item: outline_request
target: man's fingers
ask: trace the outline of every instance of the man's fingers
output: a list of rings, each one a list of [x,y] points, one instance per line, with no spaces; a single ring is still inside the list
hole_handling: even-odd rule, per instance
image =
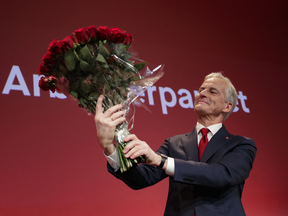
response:
[[[124,149],[123,148],[123,153],[126,154],[128,152],[137,145],[143,142],[141,141],[137,138],[135,134],[130,134],[128,135],[124,138],[124,142],[128,142],[127,143]]]
[[[123,151],[123,154],[124,152],[126,158],[131,158],[133,159],[137,157],[138,156],[134,157],[136,155],[140,156],[143,153],[141,153],[144,148],[145,148],[142,142],[140,141],[141,142],[134,141],[132,141],[126,145]]]
[[[111,120],[113,121],[119,118],[120,117],[122,117],[125,113],[125,111],[121,110],[122,111],[118,111],[114,113],[110,116]]]
[[[136,135],[134,134],[130,134],[128,135],[124,138],[125,143],[126,142],[131,141],[137,139],[138,139]]]
[[[117,125],[121,124],[121,123],[126,121],[126,118],[125,117],[121,117],[119,118],[115,119],[117,120],[112,120],[112,124],[113,126],[117,126]]]
[[[113,113],[114,116],[114,113],[117,113],[115,112],[121,110],[122,106],[123,105],[119,104],[117,105],[116,105],[110,108],[104,113],[104,117],[111,117]],[[124,110],[123,112],[125,113]]]
[[[130,150],[126,155],[125,153],[125,157],[128,158],[134,159],[142,155],[144,155],[145,149],[141,148],[141,146],[136,146]]]
[[[125,154],[129,152],[129,154],[132,149],[133,149],[133,153],[136,149],[137,150],[145,148],[146,143],[140,140],[135,136],[137,135],[132,134],[128,135],[127,135],[124,140],[126,142],[130,142],[128,143],[127,144],[123,150],[124,155]],[[130,153],[129,155],[131,155]]]
[[[103,95],[100,95],[97,100],[96,111],[96,115],[99,114],[103,113],[102,107],[103,103],[104,97]],[[123,107],[121,106],[123,105],[120,104],[116,105],[108,109],[105,113],[106,117],[109,116],[110,116],[115,112],[121,109]]]
[[[124,140],[125,142],[129,142],[125,147],[123,150],[123,154],[124,153],[126,158],[129,158],[134,159],[138,157],[143,155],[146,159],[145,163],[152,165],[159,165],[159,158],[155,152],[151,149],[147,143],[138,139],[135,134],[129,134],[131,135],[127,135]]]
[[[102,107],[103,99],[104,101],[104,96],[102,95],[101,94],[98,98],[96,108],[95,115],[98,116],[103,113]]]

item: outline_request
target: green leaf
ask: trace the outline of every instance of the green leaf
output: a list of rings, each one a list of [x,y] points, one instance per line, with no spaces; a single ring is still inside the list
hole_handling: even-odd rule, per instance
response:
[[[87,107],[88,102],[87,101],[86,99],[82,98],[79,99],[79,100],[81,104],[85,107]]]
[[[106,64],[102,64],[101,67],[108,69],[109,67],[107,63]]]
[[[106,81],[102,74],[99,74],[97,77],[98,84],[99,83],[101,84],[106,83]]]
[[[129,52],[126,51],[121,54],[122,59],[126,61],[129,60],[132,54]]]
[[[81,79],[77,79],[79,80],[75,80],[74,82],[71,82],[70,86],[71,92],[74,91],[76,91],[79,87],[81,84],[82,80]]]
[[[109,92],[111,89],[109,85],[104,85],[105,91],[105,92]]]
[[[89,100],[94,101],[96,101],[98,99],[99,95],[98,93],[94,92],[89,95]]]
[[[105,59],[102,54],[98,53],[97,58],[96,56],[96,60],[103,63],[107,63]]]
[[[117,56],[121,56],[122,53],[127,50],[127,46],[123,44],[117,44],[115,47],[115,52]]]
[[[75,67],[73,71],[73,74],[71,73],[73,77],[81,76],[81,72],[80,61],[77,61]]]
[[[69,71],[73,71],[75,67],[76,61],[76,57],[74,53],[71,51],[69,50],[65,52],[64,57],[64,62],[66,66],[66,67]]]
[[[80,61],[80,66],[81,70],[86,72],[89,71],[93,71],[94,67],[85,61],[81,60]]]
[[[109,67],[104,57],[99,53],[98,54],[96,60],[100,62],[99,66],[103,67],[101,68],[107,68],[105,69],[109,68]]]
[[[70,91],[70,96],[71,94],[74,98],[78,99],[78,93],[74,91]]]
[[[65,76],[68,72],[69,71],[65,68],[67,67],[65,67],[61,64],[59,64],[58,67],[59,71],[58,71],[61,76]]]
[[[92,62],[93,60],[92,56],[89,49],[87,45],[84,46],[84,47],[80,49],[80,52],[79,57],[85,61],[88,62]]]
[[[99,41],[99,46],[98,50],[101,55],[107,59],[110,57],[110,53],[108,49],[107,51],[106,45],[105,47],[101,41]]]
[[[89,93],[91,90],[91,85],[87,84],[89,83],[82,82],[81,85],[81,90],[86,93]]]
[[[139,63],[134,65],[135,68],[139,71],[143,69],[145,67],[146,63],[147,62],[142,62],[144,63]]]

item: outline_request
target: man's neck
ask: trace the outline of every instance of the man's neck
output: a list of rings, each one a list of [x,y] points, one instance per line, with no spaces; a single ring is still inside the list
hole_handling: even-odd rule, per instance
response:
[[[199,116],[198,118],[198,122],[203,125],[203,126],[208,127],[215,124],[222,123],[223,121],[223,117],[219,118],[210,118],[206,116]]]

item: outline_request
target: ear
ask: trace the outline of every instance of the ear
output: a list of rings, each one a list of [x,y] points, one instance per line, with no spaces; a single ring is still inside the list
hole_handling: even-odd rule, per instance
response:
[[[233,104],[231,102],[227,102],[226,105],[222,111],[222,112],[227,114],[228,113],[231,111],[232,107]]]

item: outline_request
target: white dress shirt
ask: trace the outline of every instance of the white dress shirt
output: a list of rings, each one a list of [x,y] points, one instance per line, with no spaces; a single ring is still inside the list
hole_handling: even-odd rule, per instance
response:
[[[116,149],[113,154],[112,154],[108,156],[104,153],[105,156],[108,162],[115,172],[120,168],[120,161],[118,151],[118,149]],[[165,171],[167,175],[174,176],[175,171],[175,167],[174,158],[168,157],[166,171]],[[208,127],[209,131],[207,135],[208,141],[212,140],[211,139],[218,131],[222,126],[222,123],[217,123],[219,124],[215,124]],[[203,128],[205,128],[203,125],[197,122],[196,127],[197,132],[198,136],[198,140],[197,141],[199,146],[199,143],[202,137],[202,133],[199,131]]]

